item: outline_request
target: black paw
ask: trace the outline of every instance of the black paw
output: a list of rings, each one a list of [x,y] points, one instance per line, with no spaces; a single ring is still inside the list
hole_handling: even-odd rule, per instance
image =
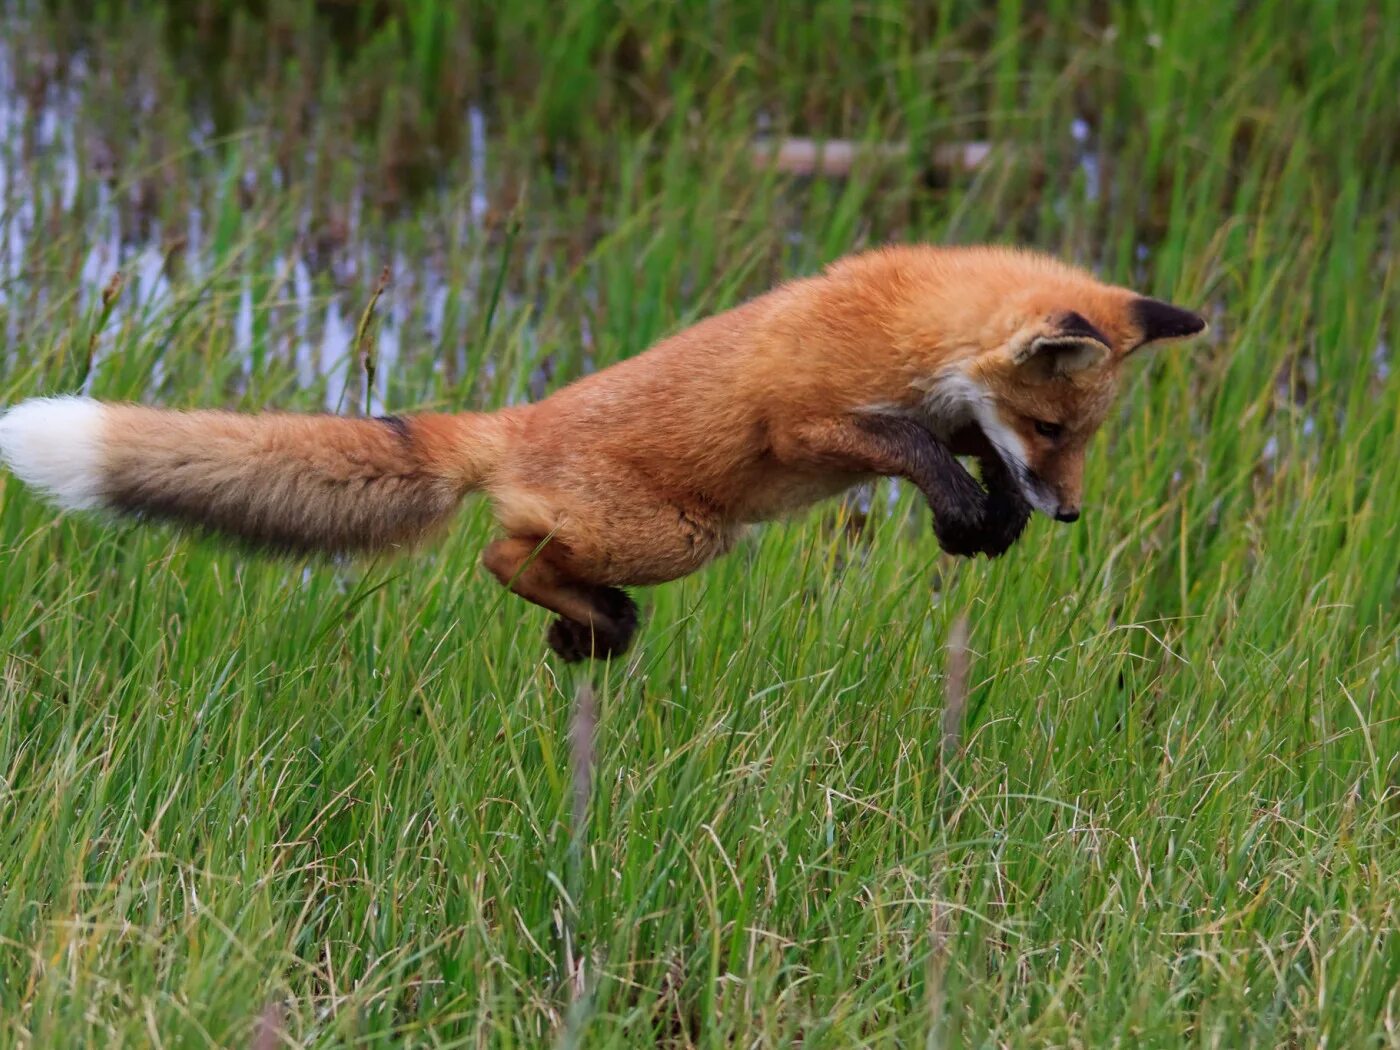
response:
[[[992,558],[1002,555],[1020,538],[1030,517],[1030,505],[1017,495],[994,492],[989,495],[986,506],[987,511],[981,536],[981,552]]]
[[[1031,516],[1032,508],[1023,495],[1020,487],[1011,476],[997,456],[982,459],[982,478],[988,489],[982,507],[983,523],[981,551],[991,557],[997,557],[1004,553],[1020,538]]]
[[[611,622],[617,632],[625,636],[624,647],[636,630],[639,622],[638,607],[626,592],[616,587],[600,587],[596,595],[597,604],[602,612]]]
[[[547,633],[547,644],[560,657],[567,662],[578,662],[594,657],[596,637],[589,626],[559,616],[552,622]]]
[[[622,654],[628,649],[638,625],[637,606],[624,592],[615,588],[600,588],[597,596],[598,616],[591,625],[560,617],[554,620],[547,633],[547,642],[552,650],[567,662],[578,662],[588,659],[609,659]]]
[[[938,470],[936,480],[926,492],[933,512],[933,529],[940,545],[947,553],[957,556],[971,557],[982,551],[987,494],[983,487],[960,463],[948,456],[945,464]]]
[[[944,513],[934,515],[933,526],[935,535],[941,548],[949,554],[962,557],[972,557],[983,552],[985,537],[981,517],[961,514]]]
[[[1005,553],[1022,535],[1031,514],[1031,507],[1022,494],[1020,487],[997,459],[983,460],[983,481],[988,486],[985,490],[974,482],[972,492],[960,492],[957,499],[945,501],[942,512],[934,514],[934,530],[941,547],[950,554],[968,558],[982,553],[993,559]]]

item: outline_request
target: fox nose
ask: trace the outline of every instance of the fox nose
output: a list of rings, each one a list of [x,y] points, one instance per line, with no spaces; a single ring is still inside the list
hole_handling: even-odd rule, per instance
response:
[[[1055,514],[1055,519],[1060,522],[1067,523],[1072,523],[1078,520],[1080,516],[1080,511],[1076,508],[1073,509],[1060,507]]]

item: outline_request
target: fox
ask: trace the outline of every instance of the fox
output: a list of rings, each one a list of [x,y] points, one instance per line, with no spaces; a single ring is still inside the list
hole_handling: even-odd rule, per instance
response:
[[[757,524],[784,518],[877,477],[912,483],[929,507],[938,544],[951,555],[1000,557],[1019,539],[1033,511],[1067,524],[1081,517],[1085,452],[1117,398],[1127,362],[1143,347],[1197,336],[1207,323],[1193,311],[1111,284],[1053,256],[1021,248],[913,244],[861,251],[673,334],[638,354],[571,382],[537,402],[479,411],[358,417],[281,412],[181,411],[68,396],[24,400],[0,417],[0,457],[14,475],[65,509],[102,511],[224,536],[272,552],[349,556],[409,549],[444,531],[468,493],[484,494],[500,534],[481,552],[482,565],[504,588],[553,614],[546,641],[564,661],[613,658],[627,652],[639,627],[638,607],[626,589],[676,581],[726,554]]]

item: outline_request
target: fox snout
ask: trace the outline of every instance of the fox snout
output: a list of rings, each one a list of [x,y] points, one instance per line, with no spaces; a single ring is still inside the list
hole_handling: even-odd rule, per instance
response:
[[[1064,485],[1048,479],[1034,469],[1026,467],[1016,472],[1026,499],[1035,510],[1061,523],[1072,523],[1080,519],[1082,506],[1082,486],[1077,478],[1066,479]]]
[[[1078,520],[1081,515],[1082,503],[1082,473],[1076,472],[1070,477],[1050,482],[1038,479],[1044,500],[1043,511],[1055,520],[1062,523],[1072,523]]]

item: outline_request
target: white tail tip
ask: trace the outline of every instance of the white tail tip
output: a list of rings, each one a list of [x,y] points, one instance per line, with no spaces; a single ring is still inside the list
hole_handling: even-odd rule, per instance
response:
[[[101,434],[103,407],[98,401],[80,397],[35,398],[21,403],[0,416],[0,457],[15,475],[27,484],[40,490],[65,509],[92,509],[102,505],[102,455]]]

